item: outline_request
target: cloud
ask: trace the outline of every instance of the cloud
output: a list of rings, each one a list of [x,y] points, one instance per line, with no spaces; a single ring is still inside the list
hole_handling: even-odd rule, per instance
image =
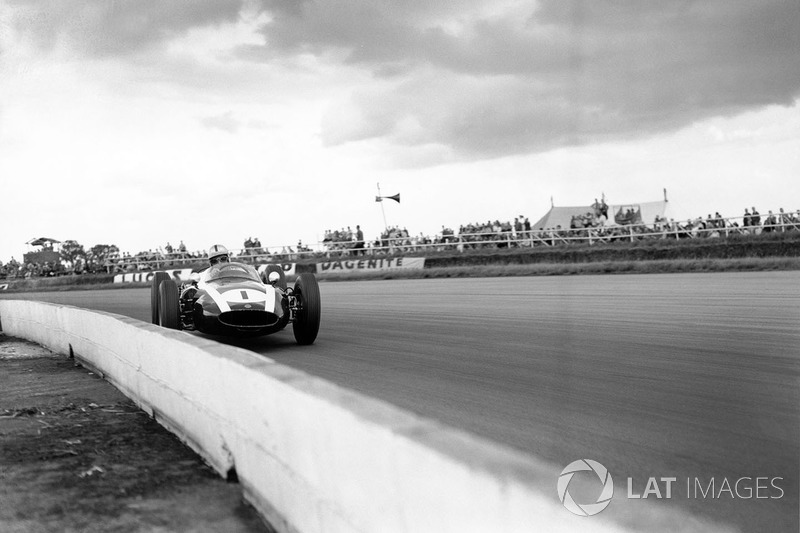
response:
[[[703,2],[594,2],[587,0],[464,0],[449,2],[374,0],[199,0],[182,3],[139,0],[94,3],[83,0],[11,0],[14,28],[43,48],[65,47],[90,57],[121,58],[165,82],[195,86],[199,90],[236,91],[235,83],[276,86],[287,71],[303,81],[281,95],[298,98],[335,80],[341,84],[326,97],[331,101],[321,124],[321,139],[327,147],[377,139],[407,153],[414,146],[430,154],[433,147],[449,158],[465,160],[542,152],[560,146],[640,138],[677,130],[708,118],[731,116],[772,105],[793,106],[800,95],[800,11],[795,0],[707,0]],[[214,57],[184,40],[180,53],[165,51],[191,31],[239,21],[256,27],[257,41],[229,42],[220,35],[220,49]],[[211,117],[203,124],[232,131],[240,124]],[[349,95],[341,96],[346,72],[351,73]]]
[[[721,0],[702,2],[641,2],[631,3],[548,0],[535,4],[476,2],[431,6],[429,2],[383,2],[364,0],[345,2],[264,3],[272,18],[260,28],[266,41],[260,52],[266,57],[286,57],[310,54],[369,70],[376,80],[372,87],[355,90],[347,102],[335,102],[323,125],[323,139],[330,145],[375,138],[401,143],[440,144],[450,147],[465,158],[539,152],[555,146],[640,137],[671,131],[713,116],[727,116],[772,105],[792,106],[800,93],[800,33],[800,12],[795,1],[777,0],[760,2]]]
[[[125,56],[160,45],[194,28],[236,21],[242,8],[243,0],[193,0],[181,2],[163,2],[159,0],[118,0],[110,2],[90,2],[83,0],[8,0],[8,4],[15,8],[11,23],[18,32],[29,39],[40,48],[51,49],[63,44],[76,51],[94,57]]]
[[[229,111],[221,115],[200,118],[200,120],[203,125],[208,128],[221,130],[233,134],[238,132],[241,126],[241,122],[234,117],[232,112]]]

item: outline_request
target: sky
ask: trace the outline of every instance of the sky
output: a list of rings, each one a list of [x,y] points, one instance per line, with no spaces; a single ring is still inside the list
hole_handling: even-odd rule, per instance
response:
[[[387,226],[406,227],[411,234],[435,235],[442,228],[488,220],[539,219],[552,205],[588,205],[602,195],[612,204],[661,200],[667,188],[669,217],[740,216],[745,208],[800,210],[800,3],[795,0],[613,1],[543,0],[403,0],[109,0],[0,0],[0,261],[21,257],[33,237],[75,240],[87,247],[110,243],[131,254],[183,241],[191,251],[219,243],[238,249],[249,236],[270,247],[321,242],[326,230],[360,226],[371,240]],[[375,202],[379,183],[382,196],[401,194],[401,202]]]

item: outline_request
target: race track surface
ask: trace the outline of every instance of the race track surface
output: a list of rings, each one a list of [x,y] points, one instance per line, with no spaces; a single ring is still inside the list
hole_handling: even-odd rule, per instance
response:
[[[297,347],[290,330],[256,340],[230,342],[317,376],[544,459],[560,468],[579,458],[600,461],[614,477],[616,489],[612,507],[627,495],[627,478],[632,478],[633,494],[642,494],[649,477],[677,477],[671,498],[654,502],[681,515],[688,513],[743,531],[798,531],[798,473],[800,469],[800,272],[681,274],[341,282],[321,284],[324,321],[315,346]],[[6,295],[99,309],[149,321],[149,291],[144,289]],[[701,497],[696,488],[698,480],[705,492],[713,477],[716,493],[725,479],[730,485],[742,478],[752,478],[753,497]],[[765,498],[756,498],[756,477],[781,487],[758,492]]]

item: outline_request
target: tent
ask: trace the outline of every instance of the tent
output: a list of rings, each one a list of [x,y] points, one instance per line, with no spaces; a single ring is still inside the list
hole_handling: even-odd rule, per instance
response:
[[[640,202],[621,204],[607,204],[607,218],[603,225],[610,226],[637,224],[645,224],[652,225],[655,221],[656,217],[665,218],[668,203],[665,190],[664,199],[660,201]],[[595,211],[594,205],[585,205],[583,206],[551,206],[550,210],[534,224],[530,227],[534,230],[545,229],[554,229],[559,226],[563,229],[569,229],[573,217],[585,215],[589,213],[594,215]]]

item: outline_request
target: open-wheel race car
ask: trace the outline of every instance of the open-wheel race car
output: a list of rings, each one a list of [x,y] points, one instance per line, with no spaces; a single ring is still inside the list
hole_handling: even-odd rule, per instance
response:
[[[277,265],[268,265],[263,279],[251,265],[234,262],[224,262],[210,267],[189,281],[179,285],[165,272],[156,272],[153,278],[151,290],[152,323],[171,329],[194,330],[209,334],[229,336],[250,337],[266,335],[281,331],[291,322],[294,336],[298,344],[309,345],[315,341],[320,326],[321,307],[319,287],[313,273],[301,273],[293,286],[288,288],[283,270]]]

